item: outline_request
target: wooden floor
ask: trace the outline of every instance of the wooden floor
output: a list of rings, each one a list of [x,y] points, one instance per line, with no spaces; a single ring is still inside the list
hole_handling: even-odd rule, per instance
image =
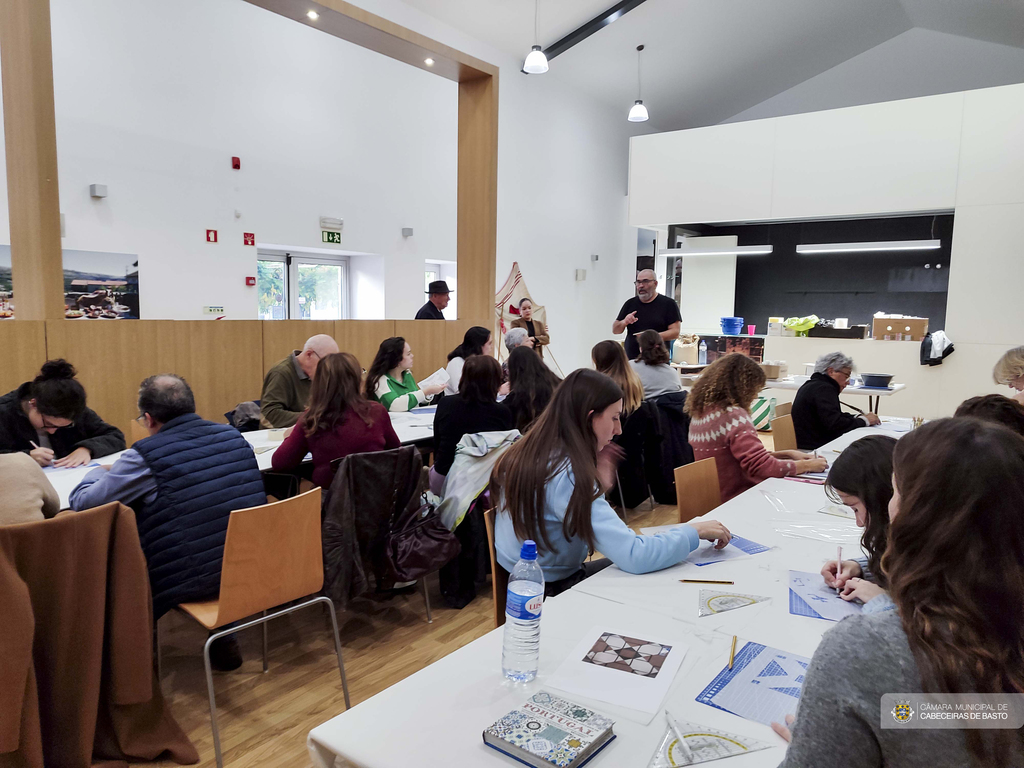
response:
[[[305,745],[308,730],[344,711],[344,700],[328,620],[322,608],[317,607],[270,622],[269,672],[261,672],[259,627],[238,635],[245,661],[239,671],[215,674],[221,740],[226,765],[267,768],[306,768],[311,765]],[[434,617],[433,625],[426,624],[422,595],[418,592],[358,600],[349,611],[339,615],[339,626],[352,704],[358,704],[493,629],[490,587],[462,611],[442,606],[436,576],[428,580]],[[177,719],[198,748],[202,766],[215,766],[201,651],[206,632],[174,613],[161,619],[163,646],[163,690]],[[645,506],[628,514],[628,523],[632,528],[676,522],[677,513],[675,506],[659,506],[649,512]]]

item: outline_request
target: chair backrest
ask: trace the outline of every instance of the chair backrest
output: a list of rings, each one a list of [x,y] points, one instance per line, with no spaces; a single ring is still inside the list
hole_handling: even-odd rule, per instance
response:
[[[495,540],[495,524],[496,510],[489,509],[484,512],[484,516],[491,567],[494,622],[495,628],[502,626],[505,622],[505,609],[508,584],[508,574],[498,563],[496,555]]]
[[[782,403],[777,405],[775,411],[776,417],[780,417],[790,415],[792,410],[792,403],[790,402],[788,403]]]
[[[704,515],[722,504],[721,495],[715,459],[711,457],[676,468],[674,474],[680,523],[685,523],[693,519]]]
[[[130,441],[129,446],[142,439],[149,437],[150,435],[149,431],[141,424],[137,420],[133,419],[130,424]]]
[[[217,626],[223,625],[317,592],[323,586],[323,559],[321,547],[321,488],[316,488],[306,493],[266,505],[233,511],[230,515],[223,555]]]
[[[792,415],[786,415],[777,418],[771,421],[771,427],[774,449],[775,451],[792,450],[796,450],[798,447],[794,428]]]

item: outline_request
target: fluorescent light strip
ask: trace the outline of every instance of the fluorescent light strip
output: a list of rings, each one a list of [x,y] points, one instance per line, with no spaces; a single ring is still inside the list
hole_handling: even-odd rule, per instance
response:
[[[751,246],[735,246],[723,249],[694,249],[680,248],[674,249],[678,255],[699,256],[745,255],[767,255],[773,252],[773,245],[753,245]]]
[[[796,252],[800,254],[816,254],[858,252],[879,252],[902,251],[933,250],[941,248],[941,241],[937,239],[923,240],[883,241],[867,242],[837,243],[803,244],[796,246]]]

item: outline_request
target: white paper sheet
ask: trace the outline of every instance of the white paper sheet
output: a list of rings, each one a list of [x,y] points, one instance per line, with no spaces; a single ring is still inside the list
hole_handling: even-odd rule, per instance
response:
[[[446,385],[450,380],[450,376],[444,368],[440,368],[432,374],[417,384],[418,388],[422,390],[429,386]]]
[[[659,711],[689,647],[675,638],[651,635],[640,626],[629,632],[620,632],[620,628],[596,626],[585,633],[578,644],[545,684],[564,692],[570,696],[580,696],[653,715]],[[642,644],[631,641],[642,640]]]
[[[844,617],[861,613],[863,606],[859,603],[843,600],[834,589],[826,586],[820,573],[799,572],[790,570],[789,575],[789,597],[791,614],[834,621],[838,621]]]

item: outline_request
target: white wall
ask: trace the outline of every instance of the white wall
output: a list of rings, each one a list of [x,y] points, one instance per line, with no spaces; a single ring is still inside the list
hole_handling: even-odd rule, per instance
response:
[[[345,218],[343,249],[381,254],[388,317],[411,318],[422,303],[422,264],[425,257],[455,258],[456,234],[457,84],[336,39],[239,0],[168,0],[140,3],[129,0],[52,0],[52,28],[61,210],[66,214],[65,248],[139,253],[143,318],[202,319],[202,305],[224,305],[229,318],[256,318],[256,289],[245,286],[244,276],[255,275],[256,248],[243,246],[242,232],[254,232],[258,241],[322,248],[318,218],[324,215]],[[110,195],[102,201],[89,198],[88,184],[107,183]],[[218,244],[204,242],[207,228],[219,230]],[[413,225],[416,236],[404,242],[400,229]],[[231,170],[231,156],[241,157],[241,171]],[[5,220],[0,242],[10,242]]]
[[[857,361],[864,367],[902,366],[915,385],[906,392],[907,409],[925,417],[949,415],[965,397],[996,390],[990,375],[994,362],[1010,347],[1024,343],[1024,306],[1019,293],[1024,281],[1024,255],[1019,226],[1024,209],[1024,84],[693,130],[631,139],[630,223],[661,226],[670,223],[818,218],[955,209],[945,332],[957,348],[942,366],[924,372],[905,367],[916,365],[916,345],[862,347],[875,360]],[[732,142],[731,137],[767,135],[773,127],[776,139],[749,163],[729,165],[728,174],[738,190],[764,187],[766,160],[771,182],[771,196],[751,217],[747,196],[740,192],[734,204],[726,194],[713,194],[691,206],[703,189],[712,189],[713,165],[701,163],[702,173],[683,173],[686,157],[712,147],[724,159],[750,152],[750,144]]]
[[[244,276],[255,273],[252,256],[240,243],[242,231],[255,231],[258,241],[319,246],[318,215],[345,217],[343,248],[383,255],[387,285],[386,317],[411,318],[422,302],[422,263],[429,259],[455,259],[457,85],[319,33],[238,0],[98,0],[86,4],[52,0],[61,199],[68,226],[67,248],[139,252],[144,310],[148,317],[198,318],[202,304],[224,304],[230,317],[255,317],[255,290],[244,287]],[[564,372],[589,363],[590,346],[608,336],[617,307],[630,295],[636,235],[626,224],[627,140],[635,128],[619,111],[561,85],[555,77],[523,76],[518,61],[396,0],[360,0],[361,7],[500,67],[497,282],[503,282],[514,260],[519,262],[530,290],[547,309],[554,355]],[[203,276],[189,283],[186,302],[160,288],[184,274]],[[111,195],[102,204],[87,198],[88,183],[108,183]],[[221,244],[208,248],[202,238],[207,227],[220,229]],[[242,157],[242,171],[230,171],[230,156]],[[417,234],[403,242],[399,230],[410,225]],[[587,281],[574,283],[576,268],[587,268]],[[10,240],[2,217],[0,241]]]

